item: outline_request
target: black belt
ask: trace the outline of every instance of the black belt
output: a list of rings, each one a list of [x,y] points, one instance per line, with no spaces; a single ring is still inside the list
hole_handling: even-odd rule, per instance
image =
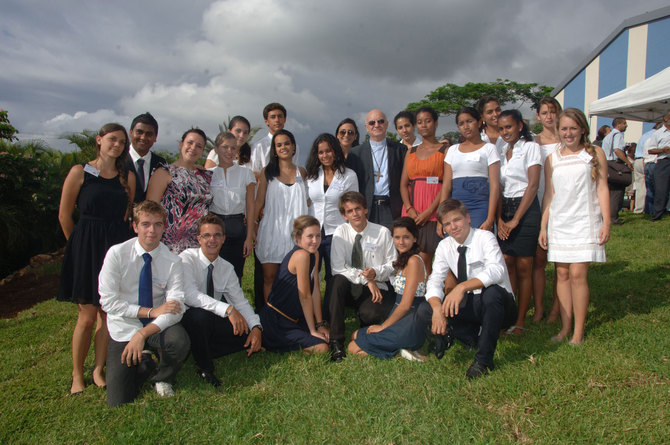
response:
[[[390,197],[386,196],[374,195],[372,201],[373,205],[379,206],[383,205],[387,205],[390,204]]]
[[[221,218],[225,221],[225,220],[232,219],[244,219],[245,215],[243,213],[228,215],[224,215],[213,212],[210,212]]]

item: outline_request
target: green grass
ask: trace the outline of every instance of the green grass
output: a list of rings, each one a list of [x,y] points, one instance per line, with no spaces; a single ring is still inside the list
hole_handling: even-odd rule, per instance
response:
[[[225,383],[219,390],[199,382],[190,357],[179,374],[175,398],[162,400],[147,386],[136,402],[113,410],[106,407],[105,391],[89,385],[82,396],[69,398],[70,370],[70,338],[76,315],[75,306],[48,300],[12,319],[0,321],[0,443],[379,443],[509,443],[513,442],[564,443],[668,443],[670,436],[670,254],[670,218],[652,225],[643,217],[625,213],[625,226],[615,227],[607,249],[608,263],[591,266],[590,276],[591,298],[585,344],[579,348],[547,343],[560,326],[530,323],[523,337],[500,340],[496,354],[496,370],[482,379],[468,382],[463,376],[474,355],[457,345],[441,359],[418,364],[399,359],[383,361],[372,358],[348,357],[342,364],[331,364],[325,356],[261,353],[248,358],[241,353],[216,360],[217,374]],[[348,331],[355,329],[354,318],[348,320]],[[246,279],[245,292],[252,287]]]

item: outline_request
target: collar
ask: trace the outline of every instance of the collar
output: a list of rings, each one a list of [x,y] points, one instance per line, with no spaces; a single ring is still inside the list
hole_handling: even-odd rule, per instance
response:
[[[450,237],[453,241],[455,248],[459,247],[463,245],[469,248],[472,243],[474,232],[475,230],[471,225],[469,233],[465,240],[461,245],[452,238],[454,237]]]
[[[372,150],[374,151],[378,151],[386,147],[387,145],[386,138],[381,141],[377,142],[370,139],[369,142]]]
[[[159,244],[156,248],[151,251],[148,251],[143,248],[139,242],[139,238],[135,238],[134,249],[135,253],[140,257],[142,257],[144,253],[149,253],[153,259],[160,253],[160,249],[163,247],[163,243],[161,241]]]
[[[348,225],[350,229],[353,233],[357,235],[358,234],[365,236],[371,224],[369,220],[366,219],[366,223],[367,222],[365,227],[361,232],[357,232],[350,223],[347,222]]]
[[[145,160],[145,163],[149,163],[151,158],[151,149],[146,155],[142,156],[139,155],[131,144],[130,146],[129,153],[134,164],[138,161],[137,160],[141,159]]]
[[[221,258],[217,256],[217,258],[213,262],[211,261],[205,256],[200,247],[198,247],[198,258],[199,260],[202,264],[204,268],[206,268],[211,264],[213,264],[216,268],[216,264]]]

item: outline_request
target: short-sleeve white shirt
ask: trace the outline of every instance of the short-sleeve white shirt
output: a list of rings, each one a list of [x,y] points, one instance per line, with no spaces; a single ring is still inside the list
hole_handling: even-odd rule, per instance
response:
[[[509,161],[507,159],[507,153],[509,149],[509,144],[507,144],[501,158],[501,182],[504,197],[509,198],[522,197],[528,185],[528,168],[534,165],[541,165],[542,160],[540,147],[536,142],[519,139],[515,144],[513,148],[513,154]]]
[[[246,190],[248,185],[256,182],[253,172],[236,164],[232,164],[226,171],[221,167],[216,167],[209,169],[213,172],[211,182],[211,191],[213,196],[213,200],[209,210],[215,213],[225,215],[246,214]]]
[[[486,143],[482,147],[470,153],[464,153],[460,151],[460,144],[456,144],[450,147],[443,161],[451,166],[453,179],[464,177],[489,177],[489,166],[496,162],[500,162],[500,157],[494,144]]]

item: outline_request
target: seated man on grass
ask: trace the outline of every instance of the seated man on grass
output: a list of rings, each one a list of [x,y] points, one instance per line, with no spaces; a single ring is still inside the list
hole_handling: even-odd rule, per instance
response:
[[[112,407],[131,402],[136,398],[143,383],[150,376],[157,392],[162,397],[172,397],[176,374],[188,353],[190,345],[187,333],[179,323],[184,309],[183,270],[180,258],[172,253],[160,240],[165,228],[166,212],[157,202],[145,201],[135,207],[133,213],[133,227],[138,236],[123,243],[111,247],[107,253],[99,277],[99,288],[101,308],[107,313],[107,321],[110,338],[106,363],[107,371],[107,403]],[[157,368],[149,349],[159,352],[160,359]]]
[[[347,222],[337,227],[333,235],[331,247],[331,257],[332,277],[329,306],[330,316],[331,361],[340,362],[345,356],[344,346],[345,326],[344,312],[346,306],[353,306],[360,321],[361,327],[383,323],[391,310],[395,300],[394,293],[388,281],[394,270],[392,264],[397,255],[389,229],[381,225],[367,221],[368,208],[365,196],[358,192],[346,192],[340,197],[339,204],[340,213]]]
[[[433,333],[456,337],[468,346],[477,347],[473,363],[466,372],[466,377],[470,379],[484,375],[494,368],[493,358],[500,331],[510,326],[516,319],[517,309],[504,259],[496,238],[492,232],[471,227],[469,214],[463,203],[457,200],[449,199],[440,204],[437,210],[437,216],[448,236],[438,244],[432,271],[427,284],[426,299],[433,309]],[[457,284],[445,294],[445,281],[451,271],[457,278]],[[442,315],[436,313],[442,300]]]
[[[209,213],[198,221],[198,242],[201,247],[187,249],[180,254],[184,266],[185,300],[188,308],[183,316],[182,323],[190,338],[192,353],[197,366],[197,373],[202,380],[216,387],[221,386],[221,381],[215,376],[213,359],[219,357],[246,349],[248,356],[260,350],[262,337],[262,329],[259,318],[244,295],[233,266],[218,255],[225,240],[225,228],[223,220],[215,214]]]

